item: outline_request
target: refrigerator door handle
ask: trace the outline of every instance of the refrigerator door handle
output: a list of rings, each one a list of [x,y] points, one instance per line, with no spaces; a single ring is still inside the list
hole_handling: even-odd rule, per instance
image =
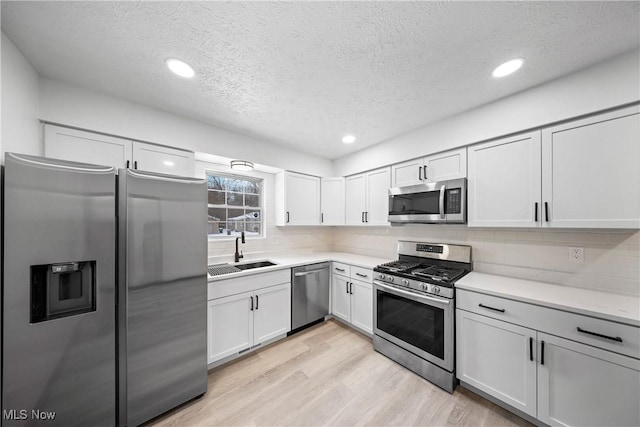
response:
[[[116,168],[115,167],[101,166],[95,166],[87,164],[82,166],[76,166],[70,163],[59,161],[54,163],[40,160],[36,160],[36,158],[29,156],[24,156],[13,153],[6,153],[6,156],[9,156],[21,162],[40,166],[44,166],[49,168],[60,169],[82,172],[93,172],[104,173],[115,172]]]
[[[134,170],[128,169],[130,170],[126,170],[127,173],[138,178],[172,182],[202,184],[207,181],[201,178],[196,178],[176,176],[159,175],[151,173]]]

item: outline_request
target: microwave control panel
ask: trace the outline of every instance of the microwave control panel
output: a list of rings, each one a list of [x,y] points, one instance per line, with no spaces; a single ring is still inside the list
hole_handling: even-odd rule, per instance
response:
[[[456,214],[461,213],[462,205],[462,199],[461,201],[462,193],[461,188],[455,188],[451,189],[447,189],[445,192],[445,214]]]

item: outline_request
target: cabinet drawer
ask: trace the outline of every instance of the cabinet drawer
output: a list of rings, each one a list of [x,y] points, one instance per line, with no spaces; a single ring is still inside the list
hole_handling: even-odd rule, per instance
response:
[[[640,328],[596,318],[489,295],[457,289],[456,294],[457,307],[461,309],[562,337],[579,342],[636,358],[640,358]],[[610,338],[618,338],[622,341],[614,339]],[[598,336],[593,333],[605,336]]]
[[[291,279],[291,271],[289,268],[280,270],[243,276],[239,277],[213,281],[208,283],[208,300],[234,295],[245,292],[250,292],[267,287],[285,283],[290,283]]]
[[[372,283],[373,277],[373,270],[355,266],[351,266],[351,279],[357,280],[369,283]]]
[[[350,265],[342,263],[336,262],[332,262],[332,273],[342,275],[348,277],[350,277],[351,267]]]

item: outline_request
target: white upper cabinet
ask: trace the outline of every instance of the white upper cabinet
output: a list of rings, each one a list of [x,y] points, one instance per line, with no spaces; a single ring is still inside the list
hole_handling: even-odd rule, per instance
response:
[[[350,176],[345,178],[345,219],[346,225],[364,225],[364,213],[366,210],[366,184],[367,178],[366,174],[360,174],[358,175]]]
[[[640,228],[640,107],[635,106],[574,121],[532,132],[468,147],[469,166],[468,195],[468,226],[588,228]]]
[[[640,108],[636,106],[544,129],[542,133],[542,200],[548,212],[548,222],[545,214],[545,225],[555,227],[608,228],[640,228]]]
[[[179,150],[157,145],[138,142],[134,142],[133,149],[134,168],[145,171],[176,175],[185,176],[194,176],[194,153],[186,151]]]
[[[52,158],[85,163],[112,166],[119,168],[126,168],[132,166],[132,141],[124,139],[68,128],[46,124],[44,128],[44,156]]]
[[[331,177],[329,178],[321,178],[321,225],[345,225],[345,179],[342,177]]]
[[[187,176],[194,176],[195,168],[194,153],[189,151],[98,134],[91,132],[46,124],[44,128],[44,156],[54,158],[85,163],[113,166],[117,168],[129,168],[174,175]]]
[[[280,226],[297,225],[320,225],[320,178],[315,176],[308,175],[286,171],[276,174],[276,225]]]
[[[348,177],[345,180],[345,203],[346,225],[388,225],[388,211],[390,179],[391,167],[385,167],[361,174]]]
[[[466,148],[461,148],[431,155],[423,158],[415,159],[405,162],[393,165],[391,168],[391,187],[397,187],[418,184],[424,182],[432,182],[459,178],[463,178],[467,176],[467,155]]]
[[[540,210],[541,192],[541,162],[540,130],[468,147],[468,170],[469,174],[468,185],[468,226],[505,227],[537,227],[541,222]]]

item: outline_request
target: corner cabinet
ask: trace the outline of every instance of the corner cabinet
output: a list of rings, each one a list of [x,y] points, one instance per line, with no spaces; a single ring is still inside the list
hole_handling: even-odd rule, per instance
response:
[[[369,334],[373,334],[373,289],[372,282],[373,274],[372,270],[341,263],[333,262],[332,265],[331,292],[332,298],[332,314],[337,317],[361,330]]]
[[[320,199],[321,203],[321,225],[345,225],[345,179],[342,177],[330,177],[328,178],[321,178],[321,195]]]
[[[345,178],[345,221],[346,225],[389,225],[388,218],[388,209],[389,198],[388,191],[390,187],[390,177],[391,167],[385,167],[361,174],[350,176]]]
[[[640,228],[640,113],[640,107],[634,106],[543,129],[468,147],[468,227],[542,227],[575,228]]]
[[[552,426],[580,426],[587,425],[632,426],[640,425],[640,412],[637,405],[640,400],[640,328],[633,326],[494,296],[457,289],[456,327],[457,377],[465,387],[479,390],[493,397],[515,412],[525,414]]]
[[[287,171],[283,171],[276,175],[276,192],[275,196],[276,208],[276,226],[282,226],[307,225],[320,225],[320,177]]]
[[[236,356],[257,348],[266,342],[285,337],[291,329],[291,294],[290,269],[248,276],[239,278],[232,278],[208,283],[208,364],[216,363],[223,359],[229,360]]]
[[[189,151],[99,134],[55,125],[44,124],[44,156],[54,158],[84,163],[112,166],[118,168],[129,168],[160,173],[183,176],[194,176],[195,168],[194,153]]]
[[[460,149],[451,150],[397,164],[391,166],[391,187],[397,187],[452,179],[463,178],[467,176],[467,152],[465,147]]]

